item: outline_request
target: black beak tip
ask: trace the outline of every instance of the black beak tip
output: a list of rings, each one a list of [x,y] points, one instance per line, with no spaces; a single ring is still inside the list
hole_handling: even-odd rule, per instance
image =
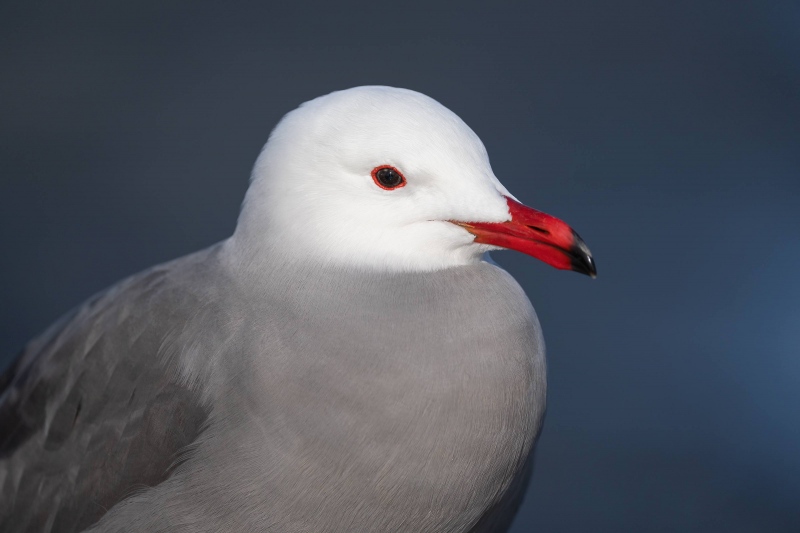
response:
[[[571,255],[571,264],[572,270],[589,276],[594,279],[597,277],[596,265],[591,255],[581,253],[575,250]]]
[[[592,279],[596,279],[597,277],[597,272],[595,263],[592,257],[593,256],[587,256],[586,261],[588,265],[588,270],[587,275],[589,275]]]
[[[573,232],[574,242],[570,250],[571,266],[574,271],[587,275],[594,279],[597,277],[596,264],[589,249],[577,233]]]

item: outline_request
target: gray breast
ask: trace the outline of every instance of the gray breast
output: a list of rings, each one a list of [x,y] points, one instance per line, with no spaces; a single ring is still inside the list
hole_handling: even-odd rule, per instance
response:
[[[214,383],[211,422],[195,455],[173,479],[128,505],[119,523],[129,523],[149,508],[159,507],[158,523],[179,526],[191,515],[197,531],[415,531],[438,532],[499,531],[508,524],[522,488],[545,405],[544,349],[536,317],[522,290],[506,272],[486,263],[422,275],[369,275],[315,270],[313,277],[275,267],[267,283],[239,282],[237,319],[242,322],[236,351],[217,354],[219,361],[198,369],[191,361],[187,367],[191,379]]]
[[[301,465],[310,461],[334,480],[339,472],[349,472],[345,492],[337,482],[318,495],[316,505],[334,508],[358,508],[358,502],[371,502],[370,512],[363,512],[357,531],[385,531],[414,522],[413,531],[466,531],[495,505],[515,496],[510,489],[522,475],[543,415],[545,386],[544,350],[538,323],[525,295],[513,279],[503,271],[486,263],[424,275],[321,279],[290,300],[298,307],[292,314],[316,335],[301,334],[284,337],[282,357],[262,367],[264,388],[275,390],[278,382],[293,384],[282,389],[294,397],[285,401],[296,418],[310,423],[289,428],[293,437],[301,436]],[[290,483],[304,472],[291,462],[285,483]],[[320,475],[305,483],[321,486]],[[294,330],[283,326],[275,331]]]
[[[544,348],[536,316],[522,290],[507,273],[486,263],[425,274],[376,275],[315,268],[289,268],[276,261],[271,270],[254,275],[233,268],[215,249],[133,278],[84,307],[30,347],[30,356],[20,361],[31,378],[14,377],[3,404],[24,426],[0,466],[4,495],[17,498],[4,524],[18,524],[13,530],[73,531],[102,517],[92,531],[429,532],[503,531],[510,521],[524,485],[545,406]],[[36,516],[27,513],[21,498],[36,504]],[[152,427],[162,435],[154,444]]]

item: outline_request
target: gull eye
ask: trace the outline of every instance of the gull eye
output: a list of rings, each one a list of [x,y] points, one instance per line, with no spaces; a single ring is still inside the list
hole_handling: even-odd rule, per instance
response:
[[[372,170],[371,174],[376,184],[383,189],[388,190],[396,189],[406,185],[406,180],[400,171],[393,167],[388,165],[382,165]]]

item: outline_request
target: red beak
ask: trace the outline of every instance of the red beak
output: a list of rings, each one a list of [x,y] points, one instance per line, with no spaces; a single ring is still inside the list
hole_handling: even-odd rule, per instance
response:
[[[510,198],[506,198],[511,216],[511,221],[496,223],[452,221],[456,224],[463,227],[475,236],[475,242],[511,249],[530,255],[558,269],[576,271],[596,278],[596,267],[590,251],[580,236],[564,222],[552,216],[523,205]]]

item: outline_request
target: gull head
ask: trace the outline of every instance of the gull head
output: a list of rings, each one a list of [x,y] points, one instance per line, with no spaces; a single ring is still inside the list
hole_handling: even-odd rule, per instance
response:
[[[527,253],[557,268],[573,270],[594,276],[596,271],[588,248],[572,229],[562,221],[520,204],[493,174],[485,148],[476,134],[453,112],[427,96],[410,90],[370,85],[336,92],[309,101],[285,116],[272,133],[257,160],[233,240],[234,245],[257,254],[277,254],[289,261],[321,263],[355,269],[390,271],[432,271],[481,261],[487,251],[507,248]]]

